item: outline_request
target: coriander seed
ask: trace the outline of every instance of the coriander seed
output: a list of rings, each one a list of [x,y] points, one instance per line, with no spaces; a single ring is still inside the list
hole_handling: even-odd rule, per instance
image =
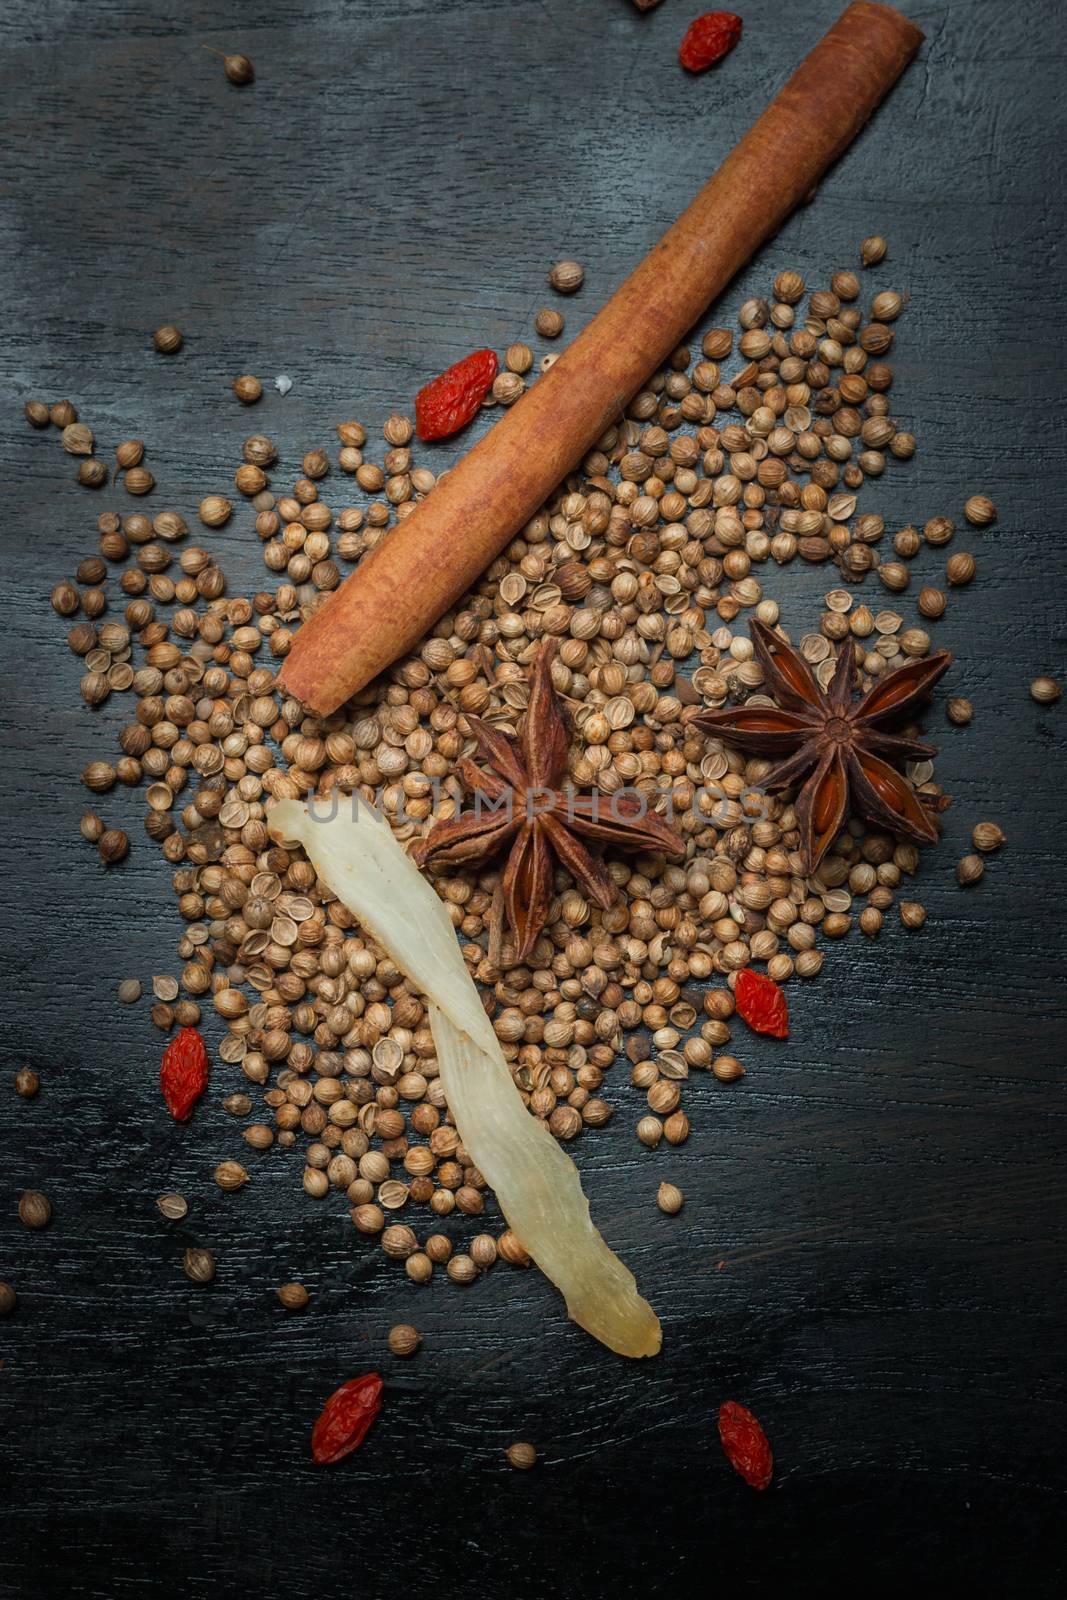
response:
[[[899,914],[901,923],[906,929],[915,930],[921,928],[926,920],[926,909],[921,903],[912,901],[901,901],[899,907]]]
[[[976,566],[973,556],[966,552],[958,552],[950,557],[946,565],[946,578],[951,586],[962,586],[971,582],[975,576]]]
[[[244,405],[253,404],[261,398],[263,390],[261,381],[253,375],[247,374],[238,377],[233,381],[232,388],[235,395]]]
[[[521,375],[529,372],[533,364],[533,353],[529,346],[521,342],[516,342],[509,346],[505,353],[505,366],[510,372]]]
[[[387,1341],[390,1352],[397,1357],[406,1358],[415,1354],[422,1342],[421,1336],[413,1326],[405,1324],[400,1324],[395,1326],[388,1332]]]
[[[125,859],[129,851],[129,840],[126,834],[120,829],[107,829],[100,837],[97,846],[101,859],[106,866],[114,865]]]
[[[1040,676],[1032,680],[1029,690],[1031,697],[1040,704],[1049,705],[1056,703],[1061,698],[1061,688],[1059,683],[1050,676]]]
[[[140,465],[144,455],[144,443],[139,438],[120,442],[116,449],[116,471],[123,471]]]
[[[25,1226],[34,1230],[42,1229],[48,1225],[53,1215],[52,1203],[44,1193],[34,1190],[27,1190],[22,1194],[18,1206],[18,1216]]]
[[[79,831],[83,839],[91,843],[97,843],[105,831],[105,826],[101,818],[95,812],[88,811],[83,814],[79,824]]]
[[[179,1193],[169,1192],[159,1196],[156,1201],[157,1208],[167,1220],[182,1220],[188,1212],[188,1204],[184,1196]]]
[[[0,1282],[0,1316],[8,1316],[14,1312],[18,1303],[18,1297],[13,1287],[8,1282]]]
[[[254,70],[253,65],[248,57],[242,54],[229,54],[224,56],[224,71],[227,78],[230,82],[238,86],[244,86],[254,81]]]
[[[200,1247],[187,1247],[183,1257],[183,1269],[187,1277],[196,1284],[205,1285],[211,1282],[216,1274],[216,1259],[211,1251]]]
[[[507,1460],[512,1467],[518,1470],[530,1470],[536,1465],[538,1454],[536,1448],[528,1442],[516,1442],[509,1446],[505,1452]]]
[[[50,419],[53,424],[61,429],[77,421],[78,415],[76,409],[70,401],[65,399],[55,402],[50,408]]]
[[[525,391],[525,386],[521,377],[514,371],[506,370],[498,373],[492,384],[491,392],[494,399],[501,405],[509,406],[519,399]]]
[[[129,494],[139,497],[146,495],[155,487],[155,480],[152,474],[145,468],[140,465],[127,470],[123,478],[123,485]]]
[[[984,495],[974,495],[967,500],[964,507],[964,513],[967,521],[974,526],[985,526],[995,521],[997,513],[995,505],[989,497]]]
[[[956,875],[958,883],[962,886],[968,886],[979,881],[984,874],[985,866],[982,857],[976,854],[969,854],[962,857],[956,866]]]
[[[249,1175],[247,1171],[240,1163],[233,1161],[224,1161],[217,1166],[213,1174],[215,1182],[219,1188],[226,1192],[233,1192],[244,1186],[249,1180]]]
[[[554,339],[562,333],[565,323],[563,314],[552,308],[545,308],[539,309],[534,320],[534,329],[540,337]]]
[[[681,1210],[684,1203],[684,1197],[682,1191],[676,1186],[667,1182],[662,1182],[658,1187],[656,1199],[659,1209],[669,1215],[675,1215]]]
[[[73,422],[62,429],[61,440],[64,450],[71,454],[79,456],[88,456],[92,454],[94,439],[92,431],[85,423]]]
[[[554,264],[550,271],[548,279],[550,286],[558,293],[569,295],[575,293],[581,287],[584,280],[584,270],[578,262],[571,260],[563,260]]]
[[[127,1005],[134,1003],[141,998],[142,988],[141,981],[133,977],[121,981],[117,988],[117,997],[120,1003]]]
[[[887,242],[883,236],[874,235],[864,239],[860,247],[860,258],[863,266],[869,268],[879,263],[884,259],[887,252]]]
[[[931,586],[924,586],[920,592],[917,601],[917,608],[922,616],[929,619],[936,620],[942,616],[947,606],[947,599],[943,591]]]
[[[200,501],[198,513],[202,522],[206,525],[212,527],[222,526],[229,518],[232,512],[232,503],[224,496],[213,494],[205,497]]]
[[[973,705],[966,697],[950,697],[946,705],[946,713],[949,720],[959,726],[966,726],[973,718]]]
[[[107,482],[108,472],[106,464],[99,459],[91,457],[80,462],[76,475],[77,480],[81,485],[93,488],[100,488]]]
[[[422,1251],[417,1251],[405,1261],[405,1271],[410,1280],[418,1284],[424,1284],[429,1282],[433,1275],[433,1263],[429,1255]]]
[[[36,1072],[31,1068],[27,1066],[20,1069],[16,1074],[14,1080],[14,1086],[17,1094],[21,1097],[27,1099],[34,1098],[39,1091],[40,1081]]]
[[[472,1258],[466,1254],[458,1254],[452,1256],[447,1263],[446,1270],[448,1277],[454,1282],[461,1285],[468,1285],[474,1282],[478,1276],[478,1270]]]
[[[24,414],[31,425],[37,428],[44,428],[48,426],[50,421],[49,408],[43,402],[31,400],[25,403]]]
[[[729,1055],[723,1055],[714,1058],[712,1065],[712,1073],[719,1081],[728,1083],[733,1082],[745,1075],[745,1070],[738,1059]]]
[[[172,325],[164,325],[156,329],[154,336],[154,343],[157,351],[168,354],[177,352],[181,347],[183,340],[183,335],[177,327]]]
[[[972,829],[972,842],[977,850],[986,853],[997,850],[1005,843],[1006,837],[1000,826],[993,822],[980,822]]]
[[[310,1296],[305,1286],[298,1282],[289,1282],[278,1287],[275,1292],[279,1301],[286,1311],[299,1311],[305,1309],[309,1302]]]
[[[637,1138],[648,1148],[654,1148],[659,1144],[663,1134],[663,1124],[658,1117],[649,1115],[641,1118],[636,1125]]]

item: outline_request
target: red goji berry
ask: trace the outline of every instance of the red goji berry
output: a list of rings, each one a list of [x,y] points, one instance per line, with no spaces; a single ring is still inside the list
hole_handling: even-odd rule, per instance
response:
[[[771,1482],[773,1471],[773,1456],[764,1430],[753,1414],[745,1407],[729,1400],[720,1406],[718,1424],[720,1437],[727,1459],[748,1485],[757,1490],[765,1490]]]
[[[208,1081],[208,1058],[205,1045],[198,1031],[192,1027],[183,1027],[168,1044],[163,1055],[160,1072],[161,1089],[168,1108],[175,1120],[183,1122],[189,1118],[196,1102],[205,1091]]]
[[[756,1031],[781,1039],[788,1038],[788,1017],[786,997],[780,986],[767,976],[756,972],[749,968],[743,968],[737,975],[734,992],[735,1005],[738,1013],[748,1025]]]
[[[497,373],[498,363],[496,353],[489,349],[480,349],[455,364],[423,387],[416,396],[416,430],[420,439],[427,441],[449,436],[465,426],[476,414]]]
[[[380,1409],[383,1385],[378,1373],[369,1373],[348,1381],[330,1396],[313,1428],[311,1440],[312,1455],[317,1464],[332,1464],[344,1458],[361,1444]]]
[[[732,50],[741,37],[743,24],[739,15],[723,11],[705,13],[693,21],[685,32],[679,51],[680,64],[688,71],[699,72],[716,63]]]

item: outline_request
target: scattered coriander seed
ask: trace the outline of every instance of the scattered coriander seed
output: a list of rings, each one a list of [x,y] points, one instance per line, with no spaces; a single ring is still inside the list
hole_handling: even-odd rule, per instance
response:
[[[282,1306],[288,1311],[299,1311],[305,1309],[309,1302],[310,1296],[305,1286],[298,1282],[289,1282],[278,1287],[275,1292]]]
[[[416,1352],[422,1342],[421,1336],[413,1326],[405,1324],[394,1325],[387,1335],[388,1347],[392,1354],[399,1357],[409,1357]]]
[[[860,247],[860,258],[863,266],[869,268],[879,263],[885,258],[887,251],[887,242],[883,236],[874,235],[864,239]]]
[[[578,262],[571,260],[563,260],[554,264],[550,271],[548,280],[551,287],[558,293],[569,295],[574,293],[581,287],[584,280],[584,270]]]
[[[433,1275],[433,1263],[429,1255],[422,1251],[417,1251],[405,1260],[405,1271],[410,1280],[418,1284],[424,1284],[429,1282]]]
[[[713,1075],[722,1082],[733,1082],[745,1075],[745,1070],[738,1059],[729,1055],[716,1056],[712,1064]]]
[[[177,352],[181,347],[183,340],[183,335],[177,327],[172,325],[164,325],[156,329],[154,336],[154,344],[157,351],[168,354]]]
[[[183,1269],[187,1277],[193,1282],[199,1285],[205,1285],[211,1282],[216,1274],[216,1260],[212,1252],[204,1248],[191,1246],[185,1250],[183,1258]]]
[[[35,1097],[39,1091],[40,1081],[37,1073],[31,1068],[27,1066],[20,1069],[16,1074],[14,1080],[14,1085],[16,1092],[20,1097],[28,1099]]]
[[[233,1161],[224,1161],[217,1166],[213,1174],[215,1183],[223,1190],[227,1192],[233,1192],[244,1186],[249,1180],[249,1175],[247,1171],[240,1163]]]
[[[989,497],[984,495],[974,495],[967,500],[964,507],[964,513],[966,520],[974,526],[985,526],[995,521],[997,513],[995,505]]]
[[[899,907],[899,914],[901,923],[906,929],[914,930],[922,927],[926,919],[926,909],[921,903],[912,901],[901,901]]]
[[[252,1111],[252,1102],[250,1097],[242,1092],[236,1092],[226,1097],[222,1103],[224,1109],[232,1116],[246,1116]]]
[[[498,373],[492,384],[491,392],[494,399],[501,405],[508,406],[520,398],[525,391],[525,384],[516,371],[506,370]]]
[[[637,1136],[641,1143],[650,1148],[655,1148],[660,1142],[663,1136],[663,1124],[659,1118],[651,1115],[640,1118],[636,1126]]]
[[[254,68],[249,58],[242,54],[229,54],[224,56],[224,69],[227,79],[232,83],[238,86],[244,86],[254,81]]]
[[[973,719],[973,705],[966,697],[949,697],[946,706],[946,713],[949,720],[959,726],[966,726]]]
[[[869,938],[876,938],[881,931],[884,919],[882,911],[871,905],[867,905],[861,912],[858,920],[861,931]]]
[[[432,1263],[445,1264],[450,1258],[453,1252],[451,1241],[446,1234],[433,1234],[428,1237],[425,1243],[425,1252],[429,1257]]]
[[[508,1228],[500,1237],[496,1244],[500,1258],[511,1265],[524,1268],[531,1266],[531,1259],[515,1233]]]
[[[951,541],[955,531],[955,525],[950,518],[942,516],[935,516],[925,523],[922,531],[924,540],[931,546],[940,547]]]
[[[105,865],[110,866],[118,863],[125,859],[129,851],[129,839],[123,831],[118,829],[107,829],[100,838],[97,846],[101,859]]]
[[[155,485],[155,478],[145,467],[137,466],[127,470],[123,478],[123,484],[127,492],[132,496],[141,497],[151,492]]]
[[[248,374],[237,377],[233,382],[232,389],[239,401],[246,405],[254,403],[261,398],[263,391],[261,381],[253,375]]]
[[[675,1215],[681,1210],[684,1203],[684,1197],[682,1191],[676,1186],[667,1182],[661,1182],[658,1188],[656,1198],[659,1209],[669,1215]]]
[[[452,1256],[447,1263],[446,1270],[448,1277],[457,1284],[468,1285],[474,1282],[478,1276],[478,1270],[472,1258],[466,1254],[458,1254]]]
[[[1061,687],[1058,681],[1049,676],[1040,676],[1032,680],[1029,691],[1032,698],[1040,704],[1049,705],[1056,703],[1061,697]]]
[[[133,1004],[140,999],[142,992],[142,986],[140,980],[133,978],[121,980],[116,991],[119,1002],[125,1005]]]
[[[538,1457],[537,1449],[530,1443],[526,1442],[516,1442],[509,1446],[505,1452],[508,1463],[517,1470],[530,1470],[536,1465]]]
[[[86,424],[79,422],[72,422],[62,429],[61,442],[63,447],[68,453],[79,456],[90,456],[93,450],[94,438],[92,431]]]
[[[44,1193],[34,1190],[27,1190],[21,1196],[18,1207],[18,1217],[26,1227],[36,1230],[42,1229],[48,1225],[53,1215],[52,1203]]]
[[[872,320],[882,323],[893,321],[899,316],[903,308],[903,297],[895,291],[884,291],[874,296],[871,305],[871,312]]]
[[[0,1316],[8,1316],[14,1312],[18,1303],[18,1297],[13,1287],[8,1282],[0,1282]]]
[[[80,462],[76,475],[77,480],[81,485],[92,488],[104,487],[108,478],[108,469],[104,462],[96,458],[90,457]]]
[[[87,764],[82,773],[82,781],[86,787],[95,792],[105,792],[114,786],[117,776],[115,769],[111,767],[109,763],[97,760]]]
[[[64,399],[56,402],[50,408],[49,415],[52,423],[61,429],[77,421],[78,417],[77,410],[69,400]]]
[[[529,346],[522,342],[517,342],[510,345],[505,352],[505,366],[510,372],[521,375],[529,372],[533,364],[533,353]]]
[[[921,590],[917,599],[917,608],[923,617],[933,620],[940,618],[943,614],[947,605],[947,599],[944,592],[932,586],[924,586]]]
[[[179,1193],[169,1192],[159,1196],[156,1201],[157,1208],[167,1220],[182,1220],[188,1213],[188,1204],[186,1198]]]
[[[224,496],[213,494],[205,497],[200,501],[198,513],[202,522],[206,525],[212,527],[222,526],[229,518],[232,512],[232,503]]]
[[[554,339],[562,333],[565,323],[563,314],[555,309],[546,307],[539,310],[534,318],[534,329],[540,337]]]
[[[34,400],[25,402],[24,413],[30,424],[36,428],[44,428],[48,426],[50,421],[49,407],[42,402]]]
[[[971,582],[975,576],[976,564],[973,556],[966,552],[957,552],[950,557],[946,565],[946,577],[949,584],[955,586],[962,586]]]
[[[980,822],[972,829],[972,841],[976,849],[984,853],[992,852],[998,849],[1005,843],[1006,837],[999,825],[993,822]]]
[[[120,443],[116,449],[116,471],[124,471],[140,465],[144,455],[144,442],[138,439],[131,439]]]
[[[957,864],[956,871],[957,880],[961,887],[969,886],[979,881],[984,874],[985,866],[982,856],[975,854],[969,854],[962,857]]]
[[[94,812],[88,811],[83,814],[79,824],[79,831],[83,839],[91,843],[97,843],[105,831],[105,825],[100,817]]]
[[[66,617],[72,615],[78,610],[80,603],[80,597],[77,588],[71,582],[61,582],[54,587],[51,593],[51,605],[58,615]]]
[[[774,281],[774,292],[779,302],[789,305],[796,305],[804,295],[805,285],[803,277],[795,271],[787,270],[778,274]]]
[[[383,436],[388,444],[394,448],[407,446],[411,441],[414,435],[414,425],[408,417],[398,413],[393,413],[387,418],[383,428]]]
[[[160,974],[154,976],[152,980],[152,992],[157,999],[168,1002],[176,1001],[179,991],[179,983],[170,975]]]

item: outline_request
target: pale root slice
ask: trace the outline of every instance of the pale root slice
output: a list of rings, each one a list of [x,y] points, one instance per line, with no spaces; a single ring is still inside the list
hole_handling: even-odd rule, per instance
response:
[[[661,1327],[651,1307],[639,1295],[633,1276],[609,1248],[592,1222],[576,1167],[558,1143],[525,1108],[459,948],[454,929],[444,905],[393,836],[387,822],[368,804],[343,796],[328,817],[295,800],[280,800],[269,813],[270,833],[280,841],[301,843],[321,878],[427,998],[442,1086],[463,1144],[495,1192],[507,1221],[537,1265],[562,1292],[571,1318],[614,1351],[634,1358],[659,1352]]]

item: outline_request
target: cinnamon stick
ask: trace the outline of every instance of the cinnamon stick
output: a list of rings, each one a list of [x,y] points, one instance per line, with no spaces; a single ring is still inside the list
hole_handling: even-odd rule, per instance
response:
[[[714,298],[811,189],[862,128],[915,53],[923,37],[919,28],[889,6],[858,0],[841,15],[686,210],[551,369],[488,432],[407,519],[397,526],[297,633],[280,675],[284,688],[317,714],[329,714],[413,645],[479,576],[621,412],[630,397],[678,344]]]

